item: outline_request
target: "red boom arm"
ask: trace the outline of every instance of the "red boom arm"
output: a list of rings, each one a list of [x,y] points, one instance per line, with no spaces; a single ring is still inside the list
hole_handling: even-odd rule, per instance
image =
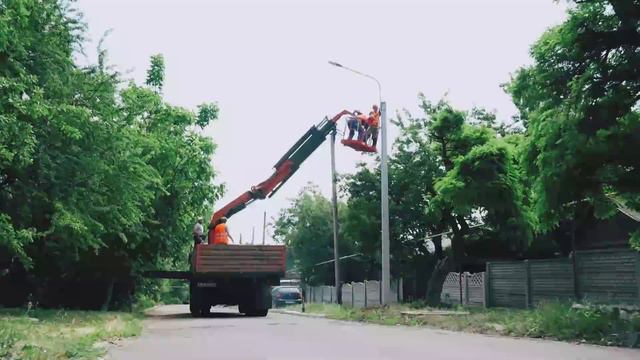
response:
[[[335,127],[336,122],[343,116],[352,112],[344,110],[330,119],[326,119],[318,126],[313,126],[278,162],[275,166],[275,171],[271,176],[261,183],[253,187],[214,213],[211,218],[209,226],[210,230],[217,224],[219,219],[223,217],[229,217],[242,210],[253,201],[257,199],[264,199],[273,195],[295,172],[306,158],[318,148],[324,141],[326,137]],[[213,243],[213,232],[209,231],[209,243]]]

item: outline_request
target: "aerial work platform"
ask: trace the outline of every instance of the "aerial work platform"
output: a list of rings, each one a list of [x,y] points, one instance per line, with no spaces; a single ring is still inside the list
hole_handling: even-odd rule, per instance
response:
[[[357,151],[369,153],[375,153],[377,152],[376,148],[368,145],[362,141],[358,140],[354,140],[344,139],[340,141],[344,145],[353,149]]]

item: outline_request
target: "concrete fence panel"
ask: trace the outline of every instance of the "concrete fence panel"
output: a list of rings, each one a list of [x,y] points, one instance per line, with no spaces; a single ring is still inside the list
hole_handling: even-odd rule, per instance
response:
[[[352,283],[353,299],[353,306],[356,307],[365,307],[365,301],[366,295],[365,288],[365,284],[361,282],[357,283]]]
[[[485,294],[484,296],[484,272],[472,274],[466,272],[466,279],[465,277],[466,286],[463,286],[463,292],[467,295],[464,299],[466,305],[478,306],[482,306],[484,303]]]
[[[482,306],[485,300],[484,295],[484,273],[478,273],[472,274],[466,272],[462,274],[451,272],[447,276],[443,285],[443,289],[441,295],[441,301],[448,304],[459,304],[475,306]],[[460,301],[462,296],[462,302]]]
[[[639,293],[640,289],[640,279],[638,279],[639,255],[637,251],[618,249],[606,250],[583,251],[577,252],[576,263],[578,285],[578,291],[582,300],[594,302],[619,303],[640,303]]]
[[[522,262],[490,262],[489,273],[490,280],[489,289],[489,301],[492,306],[505,307],[523,308],[527,307],[526,295],[526,272]]]
[[[322,303],[331,303],[333,302],[334,292],[334,287],[332,286],[323,286],[322,297]]]
[[[314,303],[318,303],[322,302],[322,294],[321,292],[322,288],[320,287],[312,287],[314,296],[313,297],[313,301]]]
[[[441,301],[448,304],[460,304],[460,274],[455,272],[450,272],[445,279],[441,295]],[[464,291],[464,287],[462,287],[463,293]],[[463,296],[464,299],[464,293]]]
[[[619,304],[640,304],[640,253],[629,249],[602,249],[600,250],[577,251],[574,258],[565,258],[538,260],[528,260],[517,262],[495,262],[487,263],[487,271],[485,278],[488,306],[511,307],[531,307],[542,301],[556,300],[565,301],[576,300],[596,303]]]
[[[575,299],[574,279],[572,263],[570,259],[560,259],[529,260],[530,281],[531,301],[532,305],[536,304],[542,301],[558,300],[562,301]]]
[[[343,284],[342,287],[342,295],[341,293],[342,299],[342,304],[346,306],[353,306],[353,286],[350,284]]]
[[[380,281],[366,281],[364,282],[343,284],[341,292],[342,298],[342,304],[346,306],[361,307],[374,307],[380,305]],[[336,303],[337,300],[334,286],[306,286],[306,301],[309,303]],[[402,279],[392,279],[391,284],[391,301],[392,303],[401,301],[402,283]]]
[[[365,281],[366,293],[366,307],[371,307],[380,306],[380,281]]]
[[[399,295],[399,291],[400,280],[395,279],[391,279],[390,284],[391,289],[390,290],[391,297],[390,302],[392,303],[396,303],[400,302]]]

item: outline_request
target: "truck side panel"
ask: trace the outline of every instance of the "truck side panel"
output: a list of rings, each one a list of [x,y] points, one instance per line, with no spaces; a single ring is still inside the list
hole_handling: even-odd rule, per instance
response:
[[[267,274],[284,274],[286,263],[286,253],[285,246],[261,245],[213,245],[199,244],[196,249],[195,268],[196,275],[211,274],[258,274],[262,273]]]

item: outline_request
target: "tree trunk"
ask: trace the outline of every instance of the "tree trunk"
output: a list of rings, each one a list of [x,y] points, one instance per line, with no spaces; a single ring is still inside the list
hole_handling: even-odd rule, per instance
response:
[[[109,310],[109,306],[111,302],[113,291],[115,280],[113,277],[110,277],[107,284],[107,287],[104,301],[101,308],[101,311],[107,311]]]
[[[452,271],[454,264],[460,264],[464,256],[464,237],[469,229],[468,225],[462,216],[455,217],[450,214],[445,216],[444,222],[449,224],[453,232],[452,243],[453,259],[446,257],[442,258],[443,254],[441,243],[441,237],[437,237],[433,239],[434,244],[438,258],[436,265],[435,265],[428,283],[426,298],[428,306],[436,306],[440,304],[441,292],[448,273]]]
[[[448,257],[442,258],[444,259],[439,259],[435,265],[428,283],[426,298],[427,304],[430,306],[436,306],[440,304],[441,294],[443,288],[444,282],[450,270],[451,262]]]

